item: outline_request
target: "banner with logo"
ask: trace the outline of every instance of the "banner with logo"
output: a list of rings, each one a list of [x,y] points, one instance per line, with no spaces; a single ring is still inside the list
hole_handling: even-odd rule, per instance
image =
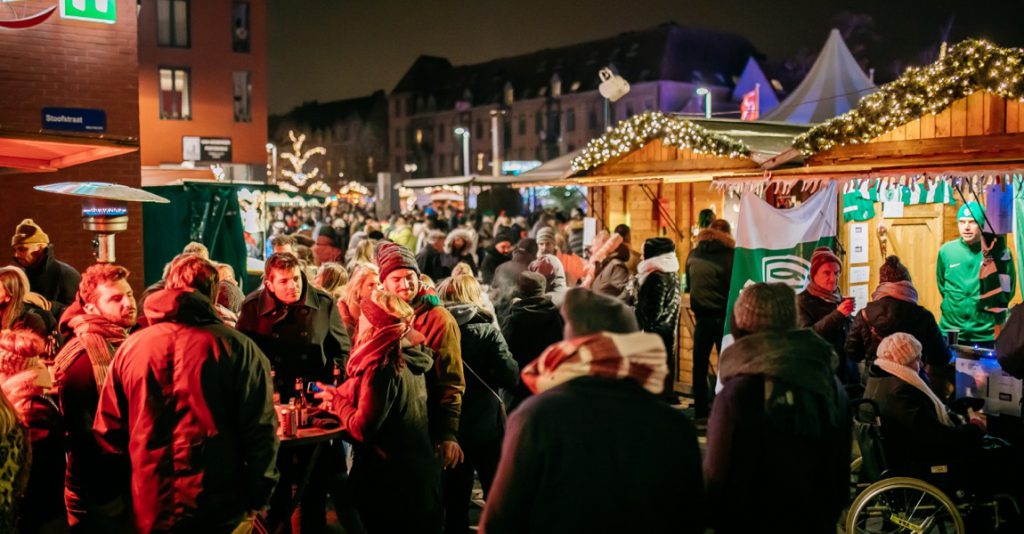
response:
[[[837,233],[837,191],[835,182],[830,182],[828,186],[819,191],[798,207],[786,210],[776,209],[752,192],[744,193],[741,199],[736,235],[736,244],[727,311],[727,317],[731,317],[733,304],[742,289],[748,285],[760,282],[780,282],[788,284],[799,294],[807,286],[810,273],[810,259],[814,249],[821,246],[834,247]],[[729,333],[727,320],[723,346],[731,345],[732,337]]]
[[[1013,236],[1016,253],[1015,259],[1016,263],[1016,276],[1020,277],[1024,276],[1024,181],[1020,175],[1015,175],[1013,179]],[[1024,293],[1024,285],[1018,284],[1022,289]]]

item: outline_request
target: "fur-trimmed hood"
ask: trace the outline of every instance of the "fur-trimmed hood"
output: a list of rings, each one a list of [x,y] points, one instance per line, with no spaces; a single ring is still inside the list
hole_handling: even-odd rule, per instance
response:
[[[464,255],[474,253],[477,247],[476,238],[473,233],[468,230],[460,228],[451,231],[446,237],[444,245],[444,251],[449,254],[452,254],[452,245],[455,239],[460,237],[466,242],[466,248],[460,252]]]
[[[705,228],[698,233],[697,238],[697,243],[699,244],[703,242],[717,242],[727,248],[735,248],[735,240],[730,234],[711,228]]]

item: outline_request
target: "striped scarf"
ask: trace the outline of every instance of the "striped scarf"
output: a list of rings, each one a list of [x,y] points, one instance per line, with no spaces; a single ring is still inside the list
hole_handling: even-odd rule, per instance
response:
[[[658,335],[641,332],[622,334],[601,332],[583,337],[561,342],[549,347],[522,371],[523,382],[533,393],[539,393],[570,380],[585,376],[599,376],[609,378],[627,378],[636,382],[654,395],[663,391],[668,370],[664,343]]]
[[[124,328],[109,321],[100,315],[83,314],[71,318],[67,324],[74,331],[74,336],[63,348],[57,356],[54,363],[54,372],[58,384],[62,384],[66,373],[81,352],[84,351],[90,360],[96,385],[98,391],[102,390],[115,351],[128,336],[128,331]]]

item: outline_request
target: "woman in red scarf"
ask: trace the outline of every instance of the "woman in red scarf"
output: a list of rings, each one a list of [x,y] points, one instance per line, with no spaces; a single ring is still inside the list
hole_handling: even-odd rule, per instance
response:
[[[440,472],[428,431],[427,419],[426,388],[423,373],[433,365],[430,352],[422,349],[424,337],[411,328],[413,309],[396,295],[377,291],[360,303],[359,335],[346,367],[347,381],[337,389],[326,386],[319,397],[328,402],[354,443],[355,457],[350,477],[357,508],[368,532],[438,532],[440,528]]]

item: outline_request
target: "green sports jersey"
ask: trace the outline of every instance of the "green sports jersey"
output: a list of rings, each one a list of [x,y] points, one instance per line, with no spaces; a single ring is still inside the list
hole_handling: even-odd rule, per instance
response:
[[[968,245],[960,238],[946,243],[939,250],[937,261],[937,283],[939,291],[942,296],[940,328],[944,330],[957,327],[960,331],[958,339],[968,342],[985,342],[994,340],[994,325],[1001,320],[1002,314],[990,313],[983,310],[979,303],[980,291],[979,273],[983,257],[980,244]],[[1014,279],[1012,260],[1009,266],[1010,280]]]

